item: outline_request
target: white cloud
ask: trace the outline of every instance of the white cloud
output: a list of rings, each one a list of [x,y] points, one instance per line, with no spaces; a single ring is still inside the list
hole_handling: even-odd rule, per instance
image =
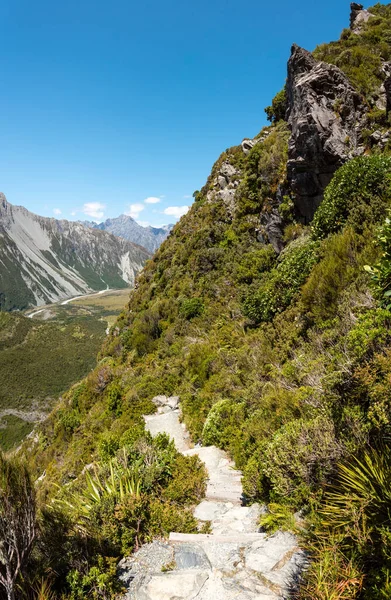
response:
[[[99,219],[103,218],[106,205],[99,202],[91,202],[89,203],[85,203],[83,206],[82,212],[86,215],[93,218],[98,219]]]
[[[193,197],[190,195],[185,195],[184,194],[183,199],[189,199]]]
[[[62,213],[62,211],[60,209],[56,208],[54,208],[53,211],[54,214],[57,215],[61,215]]]
[[[134,219],[138,219],[139,214],[145,209],[144,205],[140,203],[130,204],[129,210],[126,214]]]
[[[149,197],[144,200],[145,205],[146,204],[155,204],[160,202],[160,198],[156,197]]]
[[[140,226],[145,227],[147,227],[151,224],[147,221],[137,220],[137,222]]]
[[[71,216],[76,216],[77,212],[78,211],[73,210],[71,213]]]
[[[172,216],[178,219],[187,213],[189,209],[189,206],[171,206],[164,209],[163,214],[170,216]]]

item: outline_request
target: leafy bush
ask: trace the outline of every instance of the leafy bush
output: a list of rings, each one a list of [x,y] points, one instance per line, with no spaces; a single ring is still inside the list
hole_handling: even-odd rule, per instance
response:
[[[264,109],[267,116],[267,119],[271,122],[276,122],[280,120],[285,120],[285,118],[287,107],[287,99],[286,90],[284,87],[281,91],[276,94],[272,101],[272,105],[267,107]]]
[[[229,448],[233,438],[239,436],[241,427],[246,417],[246,410],[245,403],[241,402],[235,402],[226,399],[218,402],[212,407],[204,424],[202,435],[204,445],[215,445],[224,449]]]
[[[377,297],[380,301],[381,305],[389,309],[391,308],[391,231],[391,221],[390,217],[387,217],[384,223],[379,229],[377,237],[377,244],[380,248],[381,252],[381,259],[373,266],[366,265],[365,270],[371,274],[374,291]]]
[[[343,232],[328,237],[319,250],[320,260],[313,268],[309,277],[302,289],[301,300],[306,310],[313,316],[317,323],[322,324],[336,315],[341,296],[352,282],[357,281],[360,270],[360,253],[357,236],[351,228],[346,228]]]
[[[356,158],[348,162],[337,171],[325,191],[323,200],[316,212],[312,224],[313,235],[315,239],[324,238],[331,233],[335,233],[346,224],[350,224],[356,232],[362,232],[364,227],[374,223],[378,223],[384,216],[391,201],[391,157],[373,155]]]
[[[302,238],[292,242],[280,256],[280,261],[277,267],[264,277],[264,282],[258,287],[249,291],[243,302],[243,313],[256,323],[270,320],[278,313],[286,309],[297,295],[317,260],[318,254],[318,244],[306,238]]]
[[[195,317],[199,316],[203,313],[204,309],[204,304],[201,298],[195,297],[193,298],[189,298],[182,301],[180,308],[180,312],[186,319],[190,320]]]
[[[321,416],[310,421],[296,420],[281,428],[267,445],[262,453],[260,460],[260,469],[261,475],[271,489],[270,497],[277,502],[283,502],[287,500],[294,506],[299,506],[307,501],[320,484],[325,483],[335,467],[337,461],[341,454],[341,449],[336,439],[333,422]]]

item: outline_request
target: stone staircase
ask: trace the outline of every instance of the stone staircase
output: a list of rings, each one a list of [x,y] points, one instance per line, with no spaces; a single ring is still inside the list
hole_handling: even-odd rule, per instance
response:
[[[280,531],[270,537],[259,531],[259,517],[264,508],[256,504],[249,507],[242,505],[241,473],[237,471],[225,452],[213,446],[191,448],[189,434],[180,422],[179,399],[160,396],[153,400],[158,408],[157,414],[145,416],[146,426],[153,436],[164,431],[172,437],[178,450],[186,455],[198,455],[205,464],[209,477],[205,498],[194,510],[194,516],[202,522],[211,522],[211,534],[185,534],[172,532],[167,543],[156,541],[143,547],[131,557],[122,561],[120,565],[120,576],[127,590],[126,600],[278,600],[288,598],[306,562],[305,553],[299,548],[295,535]]]

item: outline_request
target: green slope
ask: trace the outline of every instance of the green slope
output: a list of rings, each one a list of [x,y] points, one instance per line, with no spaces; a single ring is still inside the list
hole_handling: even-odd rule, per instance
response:
[[[382,448],[382,456],[388,456],[391,416],[390,392],[391,318],[383,292],[391,287],[387,261],[371,274],[367,267],[388,259],[380,244],[391,245],[391,237],[386,227],[379,244],[378,232],[391,205],[391,163],[386,150],[368,147],[365,156],[343,165],[329,185],[312,227],[294,220],[294,206],[285,177],[289,134],[288,125],[281,119],[261,132],[259,142],[246,155],[240,146],[229,149],[218,159],[204,188],[195,194],[194,204],[143,271],[126,310],[120,316],[102,350],[97,368],[81,383],[70,390],[57,410],[41,428],[46,450],[38,444],[27,445],[31,464],[38,476],[46,469],[47,475],[39,490],[43,498],[53,494],[53,480],[65,485],[93,459],[101,463],[125,449],[132,454],[136,437],[143,439],[141,414],[154,410],[151,400],[156,394],[180,395],[185,422],[195,439],[227,449],[244,472],[244,485],[248,501],[258,500],[270,503],[269,526],[281,526],[281,519],[301,509],[307,520],[307,533],[312,532],[314,564],[307,574],[301,598],[353,598],[378,599],[387,597],[391,567],[391,519],[388,510],[390,470],[385,461],[366,476],[366,487],[381,469],[373,494],[352,487],[356,505],[342,499],[348,485],[339,472],[341,462],[349,469],[355,457],[369,457],[369,464],[378,465],[374,448]],[[317,50],[322,59],[338,61],[373,106],[373,80],[366,89],[359,81],[366,76],[368,51],[378,61],[389,52],[390,6],[376,6],[377,16],[367,24],[362,37],[343,34],[340,41]],[[282,240],[284,248],[280,254],[264,242],[263,217],[271,215],[277,203],[283,225]],[[327,512],[327,502],[340,507],[346,520],[318,519],[319,511]],[[372,126],[387,125],[386,111],[376,113]],[[222,170],[230,173],[228,185],[220,186]],[[114,543],[115,534],[109,530],[103,543]],[[339,500],[326,496],[332,484]],[[349,69],[351,55],[357,72]]]

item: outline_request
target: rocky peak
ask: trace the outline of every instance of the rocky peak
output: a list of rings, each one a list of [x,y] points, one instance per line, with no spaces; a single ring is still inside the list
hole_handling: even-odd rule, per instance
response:
[[[335,66],[316,61],[309,52],[294,44],[288,64],[287,95],[288,101],[288,116],[291,132],[288,155],[288,179],[294,196],[294,200],[298,214],[305,222],[311,220],[322,199],[324,189],[330,181],[335,170],[347,160],[363,152],[360,142],[360,132],[365,111],[363,100],[340,69]]]
[[[365,10],[362,4],[355,3],[351,3],[350,8],[351,6],[350,23],[350,29],[355,33],[359,33],[362,24],[368,22],[369,18],[373,16],[368,10]]]
[[[8,211],[8,206],[9,206],[5,196],[3,193],[0,193],[0,215]]]

